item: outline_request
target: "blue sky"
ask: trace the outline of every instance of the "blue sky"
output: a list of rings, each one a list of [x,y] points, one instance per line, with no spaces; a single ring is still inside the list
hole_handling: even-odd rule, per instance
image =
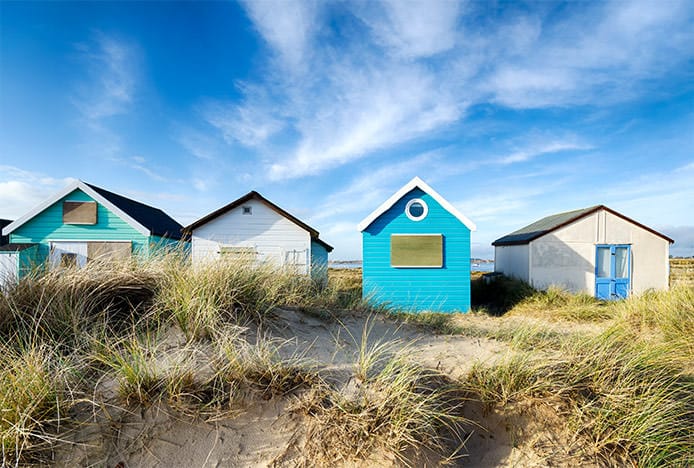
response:
[[[492,257],[492,240],[548,214],[603,203],[675,238],[672,254],[694,256],[694,3],[690,1],[614,2],[307,2],[134,2],[122,3],[0,2],[0,218],[15,218],[76,177],[154,205],[186,224],[254,189],[318,229],[325,240],[335,246],[335,260],[361,257],[357,223],[414,176],[419,175],[478,225],[472,244],[473,256]]]

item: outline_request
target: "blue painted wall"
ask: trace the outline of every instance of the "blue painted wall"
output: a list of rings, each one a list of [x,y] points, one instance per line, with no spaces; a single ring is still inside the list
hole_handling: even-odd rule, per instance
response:
[[[313,279],[320,281],[327,281],[328,259],[328,253],[325,247],[321,244],[311,239],[311,275]]]
[[[386,303],[392,307],[406,311],[467,312],[470,308],[470,230],[422,190],[416,188],[404,196],[363,231],[363,297],[377,303]],[[395,268],[390,266],[390,239],[392,234],[443,234],[443,268]],[[423,220],[416,222],[409,219],[405,213],[405,206],[412,198],[421,198],[428,206],[428,214]]]

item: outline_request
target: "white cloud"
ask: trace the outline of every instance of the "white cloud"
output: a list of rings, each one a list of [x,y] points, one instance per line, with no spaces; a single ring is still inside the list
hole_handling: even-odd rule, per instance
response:
[[[311,1],[256,1],[248,0],[243,3],[251,19],[261,35],[278,54],[282,64],[291,70],[295,70],[303,65],[306,54],[310,54],[309,42],[318,23],[317,19],[319,3]]]
[[[187,152],[199,159],[204,160],[213,160],[218,157],[219,151],[217,141],[213,138],[201,132],[188,128],[183,127],[176,130],[176,134],[174,138]]]
[[[518,108],[535,108],[581,104],[603,105],[626,100],[637,94],[642,80],[662,76],[676,64],[691,58],[691,43],[694,39],[694,33],[690,26],[694,13],[687,2],[669,1],[665,3],[615,1],[591,5],[591,9],[584,6],[561,19],[545,25],[541,34],[522,55],[507,55],[502,53],[486,87],[493,94],[492,101]]]
[[[85,72],[85,80],[80,84],[73,101],[85,118],[90,121],[94,121],[123,113],[130,109],[136,86],[136,73],[135,66],[137,59],[137,52],[134,47],[107,35],[100,33],[96,33],[93,42],[78,44],[77,48],[80,53]]]
[[[253,102],[239,105],[227,103],[215,103],[206,105],[202,112],[205,119],[209,124],[217,128],[222,134],[227,143],[232,143],[236,141],[247,147],[258,147],[266,143],[268,139],[281,130],[283,126],[282,121],[274,117],[271,111],[272,105],[270,100],[258,95],[253,95]]]
[[[502,164],[509,164],[523,162],[530,160],[542,155],[568,151],[582,151],[592,149],[591,145],[570,141],[557,141],[543,142],[514,152],[495,161]]]
[[[537,108],[579,105],[603,106],[633,98],[654,89],[654,81],[691,57],[690,44],[694,39],[690,25],[694,10],[686,2],[648,3],[611,2],[585,5],[569,4],[561,12],[542,4],[528,11],[509,13],[490,3],[474,3],[463,6],[458,2],[390,2],[379,3],[245,2],[249,17],[274,54],[264,65],[261,81],[238,84],[243,98],[238,103],[208,102],[203,117],[220,131],[228,143],[244,145],[261,158],[272,181],[315,175],[418,139],[431,139],[464,119],[467,109],[476,104],[494,103],[517,108]],[[541,154],[585,147],[577,147],[539,149],[534,153],[508,155],[506,163],[523,162]]]
[[[11,166],[0,166],[0,218],[9,219],[15,219],[23,215],[55,192],[74,181],[72,178],[53,178],[41,173],[27,171]]]
[[[372,210],[413,177],[419,175],[427,179],[426,174],[430,167],[436,167],[441,155],[433,150],[394,164],[386,164],[377,169],[365,172],[354,178],[349,185],[329,196],[312,219],[318,220],[328,218],[339,218],[348,213],[361,213],[364,217]],[[356,221],[351,228],[356,229]]]
[[[456,28],[462,3],[455,1],[437,2],[417,0],[387,0],[389,1],[366,3],[366,10],[356,11],[361,19],[368,24],[379,41],[392,49],[396,54],[410,58],[425,57],[433,55],[449,50],[454,47],[459,33]],[[381,8],[386,11],[380,13]]]

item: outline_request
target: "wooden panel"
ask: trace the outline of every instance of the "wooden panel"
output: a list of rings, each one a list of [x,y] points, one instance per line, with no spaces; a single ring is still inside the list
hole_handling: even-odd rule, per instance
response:
[[[97,204],[94,202],[68,201],[63,201],[63,223],[68,224],[86,224],[93,225],[97,223]]]
[[[399,235],[395,234],[391,236],[391,266],[396,267],[443,267],[443,235]]]
[[[220,256],[226,260],[243,260],[252,261],[256,259],[257,253],[255,248],[251,247],[227,246],[220,246]]]
[[[132,253],[132,246],[130,242],[87,242],[87,257],[91,260],[99,259],[102,260],[120,260],[129,258]]]

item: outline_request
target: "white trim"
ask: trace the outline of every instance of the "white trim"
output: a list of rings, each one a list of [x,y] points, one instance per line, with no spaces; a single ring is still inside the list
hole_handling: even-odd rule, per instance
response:
[[[91,242],[92,243],[98,242],[111,243],[131,243],[134,241],[128,240],[115,240],[93,239],[48,239],[48,243],[59,242],[81,243],[82,242],[87,243]]]
[[[428,211],[428,206],[425,201],[420,198],[411,199],[406,205],[405,210],[406,216],[411,220],[417,222],[422,220],[427,217]],[[419,203],[422,207],[423,211],[421,215],[417,216],[411,215],[410,210],[411,206],[416,203]]]
[[[132,227],[143,235],[148,236],[152,235],[150,230],[135,220],[97,192],[86,184],[80,180],[77,180],[44,201],[21,217],[5,227],[2,231],[2,235],[8,235],[31,219],[36,216],[55,203],[75,190],[80,189],[96,201],[104,206],[125,221]]]
[[[360,232],[364,230],[380,216],[389,209],[405,195],[415,188],[419,188],[428,194],[442,206],[446,210],[472,231],[476,231],[476,225],[460,212],[427,184],[423,180],[418,177],[414,177],[413,179],[400,189],[375,210],[359,223],[358,228]]]

